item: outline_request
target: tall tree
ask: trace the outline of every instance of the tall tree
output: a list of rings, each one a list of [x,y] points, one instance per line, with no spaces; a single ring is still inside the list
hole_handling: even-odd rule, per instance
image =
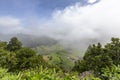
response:
[[[107,52],[112,59],[114,64],[116,65],[120,64],[120,39],[118,38],[112,38],[111,41],[111,43],[108,43],[106,46],[105,44],[105,48],[107,49]]]
[[[83,72],[87,70],[93,70],[94,71],[96,75],[100,75],[102,71],[102,68],[109,67],[107,66],[112,66],[113,65],[113,61],[112,60],[108,54],[108,50],[104,48],[101,47],[103,46],[99,43],[96,45],[89,46],[83,58],[83,60],[79,61],[76,63],[75,62],[75,67],[74,67],[76,71],[76,68],[79,72]]]
[[[35,51],[30,48],[23,48],[19,50],[16,52],[17,63],[16,68],[19,70],[26,69],[35,68],[41,65],[45,66],[43,65],[45,64],[46,66],[46,64],[42,56],[41,55],[37,55]]]
[[[21,49],[22,45],[22,43],[16,38],[18,37],[15,37],[11,38],[11,39],[8,44],[6,48],[8,50],[12,52],[14,52],[20,49]]]

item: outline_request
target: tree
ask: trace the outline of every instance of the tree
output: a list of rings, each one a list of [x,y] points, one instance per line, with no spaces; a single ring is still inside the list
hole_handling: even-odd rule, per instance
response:
[[[42,65],[44,67],[48,66],[47,65],[47,64],[43,58],[43,56],[36,54],[36,52],[30,48],[28,48],[22,47],[22,45],[20,41],[15,37],[11,38],[11,39],[7,45],[6,42],[4,42],[0,41],[0,67],[5,68],[9,69],[7,70],[11,72],[12,72],[16,71],[29,69],[38,67]]]
[[[83,72],[87,70],[90,71],[88,70],[93,70],[96,75],[100,75],[102,71],[101,72],[102,68],[105,68],[109,66],[109,67],[113,65],[113,62],[111,58],[108,54],[108,50],[104,48],[103,49],[100,43],[99,43],[96,45],[89,46],[83,58],[83,60],[79,61],[76,63],[74,68],[76,68],[79,72]]]
[[[0,49],[0,67],[2,67],[6,68],[7,61],[6,58],[7,60],[7,55],[10,53],[4,50]]]
[[[15,53],[3,50],[0,50],[0,67],[5,68],[9,69],[8,70],[8,71],[12,71],[16,68],[15,67],[17,61],[15,55]]]
[[[88,60],[92,57],[98,56],[99,55],[104,54],[103,48],[102,47],[100,43],[96,44],[98,45],[93,44],[93,45],[88,47],[87,52],[86,50],[85,54],[83,58],[86,60]]]
[[[8,44],[6,48],[8,50],[12,52],[14,52],[20,49],[21,49],[22,45],[22,43],[16,38],[18,37],[15,37],[11,38],[11,39]]]
[[[90,70],[88,69],[87,62],[84,60],[79,60],[75,62],[75,65],[72,70],[75,71],[77,71],[81,73],[82,72]]]
[[[16,52],[17,63],[16,68],[19,70],[27,69],[39,67],[41,65],[45,64],[45,63],[42,56],[41,55],[37,55],[34,50],[33,50],[29,48],[24,48],[20,49],[20,50]]]
[[[113,61],[113,62],[115,65],[119,65],[120,63],[120,39],[118,38],[112,38],[111,41],[111,43],[106,44],[105,47],[107,50],[108,55],[110,56]]]
[[[8,42],[0,41],[0,49],[4,49],[6,47],[7,43]]]

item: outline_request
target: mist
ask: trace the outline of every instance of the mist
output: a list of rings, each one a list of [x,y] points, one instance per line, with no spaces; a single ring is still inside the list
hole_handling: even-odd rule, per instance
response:
[[[47,36],[59,41],[59,43],[60,43],[66,46],[72,47],[78,49],[83,49],[85,50],[88,46],[89,45],[95,43],[100,42],[103,44],[104,44],[109,41],[111,37],[120,37],[120,14],[120,9],[119,11],[120,5],[119,6],[120,1],[118,0],[100,0],[99,2],[96,0],[88,0],[88,4],[84,6],[79,2],[76,3],[68,6],[63,9],[57,9],[52,12],[52,16],[50,18],[46,19],[41,19],[34,17],[32,17],[28,19],[21,19],[14,17],[7,16],[1,17],[0,18],[0,32],[4,34],[26,34],[38,36]]]

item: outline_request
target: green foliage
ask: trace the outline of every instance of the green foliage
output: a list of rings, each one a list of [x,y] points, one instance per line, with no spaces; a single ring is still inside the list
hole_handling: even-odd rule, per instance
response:
[[[82,72],[87,71],[89,70],[87,66],[87,62],[84,60],[80,60],[76,61],[74,66],[72,70],[75,71],[82,73]]]
[[[106,44],[108,45],[105,45],[106,50],[107,48],[107,52],[113,61],[113,62],[115,65],[119,65],[120,63],[120,39],[118,38],[112,38],[111,41],[113,42]]]
[[[120,80],[120,65],[116,66],[114,64],[113,66],[105,68],[102,70],[103,74],[102,75],[104,80]]]
[[[18,75],[16,74],[11,74],[7,72],[7,69],[0,68],[0,80],[20,80],[19,73]]]
[[[80,79],[83,80],[102,80],[100,78],[96,77],[95,76],[91,74],[90,76],[85,76],[87,77]]]
[[[12,72],[16,71],[25,70],[27,69],[39,67],[40,65],[47,66],[47,63],[46,63],[41,55],[36,54],[36,52],[30,48],[26,48],[22,47],[22,45],[20,41],[15,37],[11,38],[11,39],[8,45],[7,44],[7,48],[5,43],[6,42],[0,42],[0,66],[4,68],[7,68],[8,70],[8,71]],[[6,48],[4,48],[5,46]]]
[[[0,41],[0,49],[4,49],[6,47],[7,43],[8,42]]]
[[[40,70],[34,71],[31,70],[24,73],[24,77],[22,77],[26,80],[26,79],[31,80],[35,80],[33,79],[38,80],[79,80],[78,76],[74,74],[64,73],[62,71],[56,72],[56,70],[55,69],[51,69],[45,68],[44,70],[41,66]],[[32,73],[32,74],[31,75],[31,73]]]
[[[6,62],[7,64],[6,58],[7,60],[7,56],[9,53],[8,52],[3,50],[4,49],[0,49],[0,66],[6,67],[5,66]]]
[[[10,71],[13,71],[11,72],[18,70],[18,71],[21,70],[33,68],[39,67],[41,65],[45,66],[48,64],[42,59],[44,58],[40,55],[37,55],[32,49],[28,48],[23,48],[19,50],[15,53],[3,50],[0,50],[0,66],[4,68],[7,68],[9,72]]]
[[[31,50],[33,49],[27,48],[23,48],[19,50],[16,52],[16,57],[20,59],[28,58],[28,59],[36,55],[35,51]]]
[[[13,68],[14,70],[14,66],[16,63],[15,53],[9,52],[4,50],[0,50],[0,66],[5,68],[9,68],[7,69]]]
[[[37,55],[34,50],[33,50],[29,48],[23,48],[19,50],[16,52],[16,54],[17,64],[15,65],[16,69],[21,70],[33,68],[40,67],[38,66],[43,65],[47,63],[44,61],[42,56],[41,55]]]
[[[58,45],[45,47],[39,47],[35,49],[37,52],[37,53],[33,50],[34,49],[22,47],[21,43],[16,37],[12,37],[8,44],[5,42],[0,41],[0,80],[80,80],[81,77],[81,80],[120,80],[120,66],[116,66],[119,65],[120,65],[120,39],[118,38],[113,38],[111,39],[111,43],[106,44],[104,47],[99,43],[96,45],[89,46],[82,60],[79,60],[75,62],[75,66],[74,67],[72,66],[74,65],[74,61],[73,57],[67,55],[71,53],[69,49],[66,50],[66,49]],[[73,71],[81,72],[88,71],[92,71],[94,72],[89,74],[91,75],[85,75],[85,77],[78,76],[78,73],[72,72],[70,71],[72,67],[73,67]],[[42,55],[39,54],[45,54],[44,57],[48,56],[48,60],[46,59],[44,60]],[[49,67],[47,63],[47,61],[49,63]]]
[[[74,54],[76,53],[71,50],[72,49],[67,49],[60,45],[61,44],[55,44],[57,45],[47,46],[37,46],[39,47],[35,48],[35,52],[36,50],[37,54],[41,54],[43,57],[48,63],[50,67],[56,67],[58,69],[62,69],[64,71],[70,71],[74,65],[74,62],[76,57],[74,58],[73,54]]]
[[[74,62],[70,59],[68,58],[70,57],[66,57],[68,56],[64,54],[66,53],[63,52],[59,53],[54,53],[50,55],[51,59],[47,62],[54,67],[58,67],[56,68],[61,69],[64,71],[70,71],[74,65]]]
[[[113,65],[113,61],[112,60],[109,56],[104,50],[104,48],[102,48],[100,43],[98,43],[98,45],[89,46],[86,52],[84,58],[83,56],[83,60],[79,60],[76,64],[75,62],[75,65],[73,69],[74,70],[81,72],[92,70],[94,71],[96,75],[100,75],[101,73],[101,69],[107,67],[108,66],[112,66]]]
[[[6,48],[7,50],[15,52],[16,51],[20,49],[21,49],[22,45],[22,43],[16,38],[18,37],[15,37],[11,38],[11,39],[8,44]]]
[[[77,73],[70,73],[72,74],[68,73],[64,73],[61,71],[57,72],[55,69],[51,69],[45,68],[45,70],[42,66],[38,69],[34,70],[25,70],[24,72],[14,73],[16,74],[11,73],[13,74],[7,72],[7,70],[5,69],[0,68],[0,79],[3,80],[79,80],[79,76],[78,78]]]
[[[86,75],[85,77],[80,77],[77,75],[79,74],[74,72],[70,73],[65,73],[60,70],[61,71],[56,71],[56,69],[54,68],[52,69],[48,68],[44,68],[41,66],[40,68],[36,69],[25,70],[25,71],[17,73],[9,73],[8,74],[7,69],[0,68],[0,80],[120,80],[120,66],[117,66],[113,65],[115,66],[105,68],[102,70],[103,74],[102,73],[103,78],[101,79],[97,77],[96,77],[92,74],[88,75],[90,76]]]
[[[83,58],[83,60],[79,60],[76,62],[74,67],[73,70],[81,72],[92,70],[93,70],[96,75],[99,76],[102,74],[102,69],[107,67],[111,67],[114,63],[114,65],[119,65],[120,63],[120,39],[118,38],[112,38],[110,43],[107,43],[103,48],[102,46],[99,42],[97,45],[92,44],[94,45],[90,46],[89,46]]]

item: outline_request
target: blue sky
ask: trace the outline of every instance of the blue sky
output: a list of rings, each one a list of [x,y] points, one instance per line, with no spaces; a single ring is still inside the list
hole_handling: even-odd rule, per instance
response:
[[[0,16],[8,16],[23,17],[30,16],[45,17],[49,17],[54,10],[59,9],[63,9],[67,6],[75,4],[75,3],[80,1],[81,2],[85,2],[85,0],[0,0]]]

